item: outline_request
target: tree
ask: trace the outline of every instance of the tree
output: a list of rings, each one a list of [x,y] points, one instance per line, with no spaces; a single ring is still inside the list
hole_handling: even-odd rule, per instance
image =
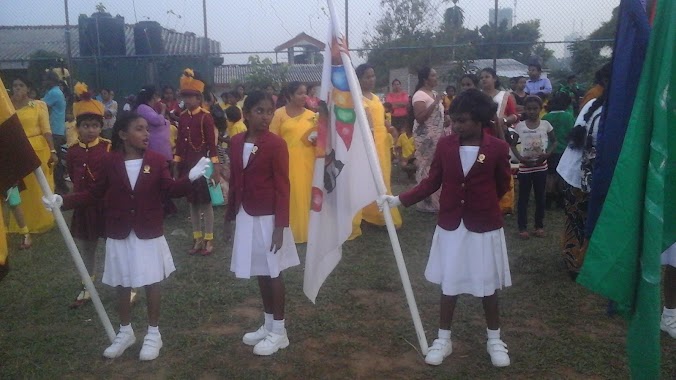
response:
[[[540,24],[540,20],[530,20],[514,25],[511,29],[507,27],[507,21],[503,20],[498,27],[497,33],[498,37],[498,51],[497,58],[511,58],[523,63],[528,63],[533,60],[533,57],[537,57],[539,62],[545,62],[553,56],[553,51],[545,47],[544,44],[538,42],[541,37]],[[488,59],[494,57],[495,53],[494,47],[496,42],[496,31],[493,25],[486,24],[479,29],[482,39],[482,47],[478,52],[479,58]]]
[[[376,23],[375,34],[367,38],[364,43],[367,48],[372,49],[368,54],[369,61],[375,68],[378,86],[383,87],[387,85],[390,69],[404,67],[414,68],[433,64],[436,56],[431,48],[435,43],[435,31],[431,30],[428,20],[431,19],[435,10],[427,0],[381,0],[380,4],[384,11],[382,18]],[[427,49],[421,48],[426,45],[431,47]]]
[[[245,81],[248,88],[262,90],[269,85],[275,85],[279,88],[281,84],[285,82],[288,74],[288,65],[276,65],[268,58],[261,60],[258,55],[249,56],[248,60],[251,70],[246,76]]]
[[[609,57],[602,55],[603,48],[612,48],[615,37],[619,15],[619,6],[612,10],[611,18],[590,34],[587,38],[579,40],[574,43],[569,45],[568,49],[571,53],[572,57],[571,62],[571,71],[576,74],[581,82],[592,83],[596,71],[609,60]],[[608,40],[604,42],[596,42],[596,40]]]

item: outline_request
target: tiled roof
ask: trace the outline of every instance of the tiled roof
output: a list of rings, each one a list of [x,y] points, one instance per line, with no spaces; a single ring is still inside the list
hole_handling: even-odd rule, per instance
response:
[[[43,50],[55,52],[65,56],[67,51],[65,37],[66,26],[57,25],[49,26],[0,26],[0,60],[28,60],[31,54],[39,50]],[[181,33],[163,28],[162,35],[166,55],[201,55],[204,51],[203,38],[190,33]],[[133,25],[125,25],[126,55],[135,55],[135,50]],[[70,26],[71,46],[71,51],[74,58],[80,57],[78,25]],[[220,52],[220,42],[210,39],[210,52]]]
[[[247,76],[251,71],[251,65],[223,65],[214,69],[214,82],[216,85],[223,84],[228,84],[245,82]],[[303,64],[287,65],[288,69],[286,76],[286,82],[297,81],[308,83],[311,82],[321,82],[322,72],[323,65]],[[279,70],[282,64],[275,64],[271,66],[271,70]]]

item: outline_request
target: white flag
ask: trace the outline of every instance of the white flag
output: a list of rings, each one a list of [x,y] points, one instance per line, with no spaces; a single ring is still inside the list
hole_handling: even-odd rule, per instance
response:
[[[349,59],[345,63],[341,57],[341,52],[349,55],[344,38],[335,20],[335,15],[331,12],[331,22],[328,41],[324,57],[324,66],[321,90],[321,97],[325,102],[320,109],[318,124],[317,157],[314,168],[311,209],[304,281],[304,292],[309,299],[315,302],[320,287],[342,258],[341,247],[352,232],[352,220],[357,212],[375,200],[379,194],[374,180],[375,176],[369,163],[367,143],[373,144],[372,136],[364,137],[369,130],[368,125],[360,125],[355,107],[361,107],[363,113],[361,90],[355,80],[356,75]],[[352,78],[352,87],[349,82],[348,78]],[[375,148],[371,145],[370,150],[375,152]],[[355,100],[351,94],[358,94]]]

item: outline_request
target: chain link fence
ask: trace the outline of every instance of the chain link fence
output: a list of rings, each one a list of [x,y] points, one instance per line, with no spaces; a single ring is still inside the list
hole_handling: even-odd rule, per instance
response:
[[[73,80],[85,80],[96,88],[111,87],[120,95],[133,92],[145,83],[175,84],[183,66],[194,67],[219,90],[246,83],[256,86],[268,81],[282,83],[289,80],[320,81],[321,45],[327,36],[328,12],[325,0],[253,0],[245,2],[218,2],[214,0],[125,0],[94,2],[80,0],[60,1],[26,0],[4,8],[12,8],[0,15],[0,72],[5,82],[17,75],[38,76],[44,69],[57,66],[69,67]],[[538,61],[555,83],[573,73],[585,84],[590,82],[596,69],[609,59],[614,37],[616,20],[613,12],[620,0],[568,0],[564,2],[543,0],[335,0],[356,63],[369,62],[376,66],[379,84],[384,90],[393,76],[406,76],[425,64],[441,68],[444,82],[453,83],[461,72],[495,65],[500,76],[526,75],[526,64]],[[66,28],[66,7],[70,28]]]

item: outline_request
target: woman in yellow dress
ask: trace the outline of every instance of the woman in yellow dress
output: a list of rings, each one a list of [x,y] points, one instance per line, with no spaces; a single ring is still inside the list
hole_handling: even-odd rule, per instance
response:
[[[391,175],[392,167],[391,158],[392,142],[396,136],[396,129],[391,127],[389,131],[386,126],[385,119],[385,109],[379,98],[371,92],[375,87],[376,80],[374,68],[368,64],[363,64],[356,68],[356,73],[362,90],[363,98],[363,103],[372,128],[375,145],[384,181],[387,189],[387,193],[391,195]],[[374,202],[363,209],[361,213],[356,215],[353,221],[353,227],[352,234],[349,239],[351,240],[361,235],[361,229],[360,225],[362,219],[368,223],[381,226],[385,225],[384,217]],[[402,218],[397,208],[391,209],[392,218],[396,228],[402,227]]]
[[[53,166],[58,160],[52,139],[47,105],[43,101],[33,100],[28,97],[29,89],[33,86],[26,78],[17,78],[12,83],[12,101],[19,119],[30,142],[41,163],[42,169],[53,192],[54,188]],[[31,174],[23,179],[26,189],[20,193],[26,224],[30,233],[42,233],[51,229],[55,225],[53,216],[42,204],[41,197],[43,195],[35,175]],[[11,215],[8,229],[10,233],[26,233],[26,231],[18,227],[17,222]]]
[[[315,158],[315,151],[312,133],[314,129],[314,119],[315,113],[305,108],[307,94],[305,85],[299,82],[290,82],[287,87],[286,92],[288,100],[286,105],[276,110],[270,125],[270,131],[280,136],[286,141],[289,152],[289,177],[291,189],[290,196],[290,226],[296,243],[307,243],[310,210],[312,181]]]

